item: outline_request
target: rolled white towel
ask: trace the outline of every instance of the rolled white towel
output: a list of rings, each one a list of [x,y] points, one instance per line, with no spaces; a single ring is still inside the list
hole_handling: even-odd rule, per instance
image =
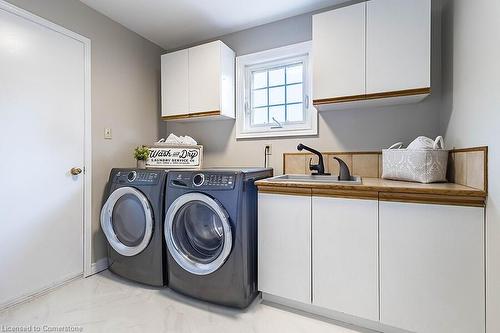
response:
[[[179,138],[182,143],[182,144],[191,145],[197,145],[197,141],[192,138],[193,137],[187,136],[180,136]]]
[[[423,150],[440,149],[444,149],[444,141],[442,136],[439,136],[434,140],[424,136],[419,136],[408,145],[407,149],[410,150]]]
[[[176,136],[175,134],[171,133],[166,139],[162,138],[156,143],[163,143],[175,145],[197,145],[197,141],[192,138],[193,137],[187,136]]]

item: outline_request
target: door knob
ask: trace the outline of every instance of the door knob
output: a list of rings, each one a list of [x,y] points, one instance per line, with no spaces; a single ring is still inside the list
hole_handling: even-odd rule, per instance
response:
[[[77,167],[73,167],[72,169],[71,167],[70,173],[73,175],[79,175],[82,171],[82,169]]]

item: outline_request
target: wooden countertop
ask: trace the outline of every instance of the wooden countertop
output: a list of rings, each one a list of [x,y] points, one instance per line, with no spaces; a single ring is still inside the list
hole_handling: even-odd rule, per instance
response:
[[[290,181],[274,181],[271,179],[260,180],[256,182],[259,192],[280,194],[325,196],[336,197],[365,199],[389,201],[442,204],[481,207],[485,207],[487,192],[462,185],[451,183],[438,183],[426,184],[389,180],[378,178],[362,178],[362,184],[357,185],[353,184],[319,183]]]

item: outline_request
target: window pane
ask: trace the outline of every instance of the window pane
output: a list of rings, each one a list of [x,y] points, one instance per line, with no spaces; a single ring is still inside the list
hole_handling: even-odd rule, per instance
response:
[[[287,103],[303,102],[303,99],[302,84],[295,84],[293,85],[286,86],[287,90]]]
[[[283,85],[282,87],[270,88],[269,91],[269,105],[284,104],[285,102],[285,88]]]
[[[297,64],[299,65],[295,65],[287,67],[286,70],[287,80],[286,78],[287,84],[294,83],[298,83],[302,82],[303,78],[303,65],[301,64]]]
[[[254,90],[253,92],[252,103],[252,107],[259,107],[266,106],[267,104],[267,89],[261,89],[259,90]]]
[[[295,104],[287,105],[287,121],[303,121],[303,104],[301,103],[297,103],[299,104]]]
[[[253,109],[253,123],[256,124],[264,124],[268,123],[268,108],[266,107],[262,108],[259,108]]]
[[[261,72],[253,72],[253,89],[255,89],[262,88],[267,86],[267,72],[265,71]]]
[[[284,122],[286,121],[285,116],[285,106],[283,105],[279,106],[269,107],[269,121],[271,124],[275,121],[272,120],[273,116],[278,122]]]
[[[269,86],[273,86],[286,84],[285,83],[285,68],[277,68],[279,69],[274,69],[269,71]]]

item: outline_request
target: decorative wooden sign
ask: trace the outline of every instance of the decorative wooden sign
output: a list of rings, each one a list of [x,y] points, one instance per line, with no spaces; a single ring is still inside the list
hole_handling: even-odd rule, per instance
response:
[[[172,145],[159,143],[149,147],[149,157],[146,161],[146,168],[177,168],[198,169],[202,167],[203,151],[203,146],[199,145]]]

